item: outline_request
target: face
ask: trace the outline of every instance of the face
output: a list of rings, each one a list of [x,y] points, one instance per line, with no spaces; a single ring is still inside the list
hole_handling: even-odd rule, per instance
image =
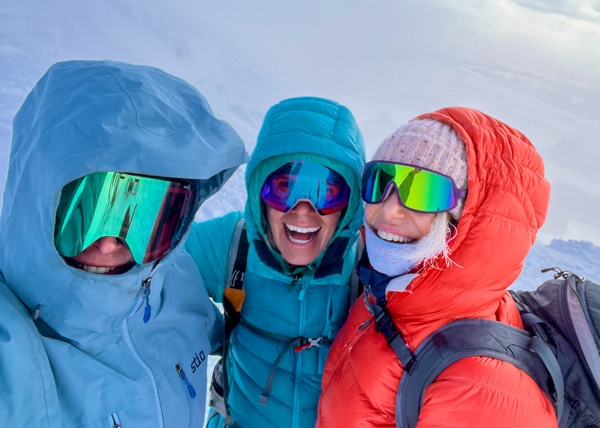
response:
[[[266,211],[268,224],[271,231],[275,246],[289,264],[297,266],[306,265],[314,261],[317,257],[326,247],[330,241],[341,217],[342,210],[326,215],[320,215],[309,201],[301,200],[285,214],[266,204]]]
[[[134,259],[129,249],[116,238],[112,237],[101,237],[83,251],[75,256],[66,259],[70,265],[88,272],[100,274],[112,274],[121,273],[125,267],[133,263]]]
[[[422,213],[411,211],[400,205],[396,192],[391,192],[384,201],[376,204],[366,203],[364,211],[367,226],[382,239],[391,242],[402,244],[416,242],[428,234],[432,223],[436,214],[430,213]]]

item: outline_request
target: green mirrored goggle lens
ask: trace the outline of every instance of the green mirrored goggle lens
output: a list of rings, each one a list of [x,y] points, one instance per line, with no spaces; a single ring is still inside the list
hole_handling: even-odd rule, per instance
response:
[[[433,171],[409,165],[381,162],[370,162],[365,167],[362,180],[362,196],[364,201],[368,203],[378,203],[383,201],[388,194],[390,186],[395,186],[401,204],[412,211],[433,213],[447,211],[456,206],[458,198],[463,196],[465,192],[456,188],[451,178]]]
[[[193,186],[187,183],[114,172],[96,172],[70,182],[63,188],[56,216],[55,235],[55,247],[61,256],[74,257],[101,237],[110,236],[118,238],[126,243],[135,261],[140,264],[155,261],[162,257],[178,242],[193,199]]]

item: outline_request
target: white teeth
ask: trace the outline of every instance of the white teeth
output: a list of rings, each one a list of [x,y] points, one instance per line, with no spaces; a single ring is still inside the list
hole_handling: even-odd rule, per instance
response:
[[[310,242],[311,240],[312,242],[312,238],[307,240],[299,240],[292,237],[288,235],[288,238],[293,242],[299,244],[305,244]]]
[[[315,235],[309,235],[309,239],[303,240],[297,239],[291,236],[291,231],[302,233],[313,233],[319,231],[321,227],[304,228],[289,224],[285,224],[288,238],[289,238],[291,242],[299,244],[306,244],[310,242],[314,239]]]
[[[390,233],[385,232],[380,230],[376,230],[377,234],[380,238],[390,242],[407,243],[414,241],[413,239],[406,237],[404,237]]]
[[[81,268],[82,269],[90,273],[103,274],[107,273],[115,269],[117,267],[102,267],[90,266],[83,264],[82,263]]]
[[[320,228],[321,227],[304,228],[288,224],[286,224],[287,229],[289,230],[298,232],[303,233],[310,233],[318,231]]]

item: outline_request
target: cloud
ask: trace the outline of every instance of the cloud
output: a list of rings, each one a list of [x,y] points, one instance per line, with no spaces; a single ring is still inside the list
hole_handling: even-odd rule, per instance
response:
[[[596,23],[600,23],[600,3],[596,0],[511,0],[515,3],[527,8],[546,13],[551,13],[563,15],[567,17],[585,20]]]

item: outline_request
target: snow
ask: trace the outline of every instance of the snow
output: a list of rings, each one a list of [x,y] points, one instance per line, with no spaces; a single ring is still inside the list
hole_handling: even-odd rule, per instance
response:
[[[523,270],[521,274],[511,288],[516,289],[531,290],[536,288],[544,281],[552,278],[552,273],[541,274],[540,270],[545,268],[558,267],[562,270],[569,271],[592,281],[600,284],[600,265],[597,260],[600,260],[600,247],[596,246],[589,242],[584,241],[564,240],[553,240],[548,246],[541,243],[536,243],[526,258]]]
[[[0,188],[4,187],[12,119],[27,94],[51,63],[71,59],[110,59],[157,66],[192,83],[205,95],[217,116],[231,122],[251,152],[267,107],[286,97],[308,95],[326,96],[350,106],[365,136],[368,156],[398,126],[418,114],[449,105],[466,105],[481,109],[520,129],[532,140],[544,158],[553,193],[547,222],[524,264],[523,273],[511,288],[532,290],[552,275],[538,272],[553,265],[600,282],[600,240],[596,216],[600,209],[600,155],[596,142],[600,129],[597,108],[600,94],[597,14],[579,8],[570,15],[552,2],[537,11],[524,0],[499,2],[482,0],[475,9],[462,0],[451,6],[439,1],[364,4],[338,1],[280,5],[246,1],[219,2],[185,1],[179,2],[106,0],[102,2],[24,0],[0,5]],[[217,195],[204,204],[197,217],[201,220],[243,209],[246,197],[243,166]],[[210,373],[217,358],[209,357]]]

